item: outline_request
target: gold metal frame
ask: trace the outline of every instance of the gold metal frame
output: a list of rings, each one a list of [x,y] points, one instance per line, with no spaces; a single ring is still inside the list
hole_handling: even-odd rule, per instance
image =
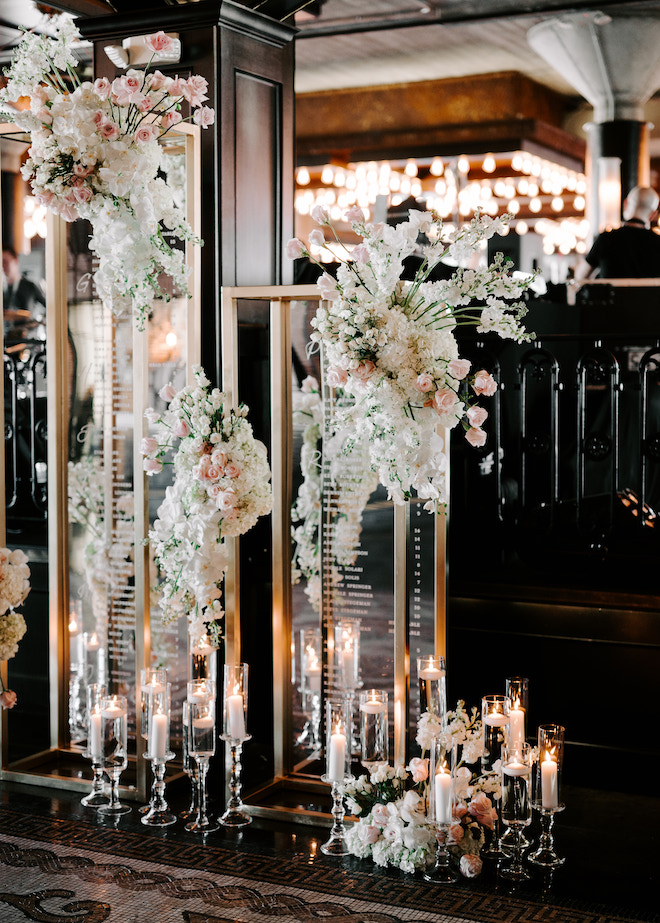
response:
[[[272,782],[246,799],[253,814],[283,816],[300,822],[313,824],[325,815],[280,806],[266,807],[263,802],[277,800],[278,789],[294,788],[312,793],[327,793],[327,785],[293,775],[291,669],[290,641],[292,628],[291,577],[292,435],[292,397],[291,302],[321,301],[316,285],[286,286],[227,287],[222,290],[222,349],[223,389],[234,403],[238,401],[238,300],[267,301],[270,306],[271,387],[271,462],[273,493],[272,535],[273,603],[273,693],[274,777]],[[410,511],[408,506],[394,506],[395,571],[394,578],[395,612],[395,714],[394,719],[395,763],[402,766],[406,761],[410,688],[410,657],[408,623],[408,554]],[[446,645],[446,517],[438,516],[435,521],[434,626],[435,651],[445,656]],[[240,659],[240,616],[238,547],[235,543],[226,579],[226,662]],[[441,435],[448,441],[448,430]]]

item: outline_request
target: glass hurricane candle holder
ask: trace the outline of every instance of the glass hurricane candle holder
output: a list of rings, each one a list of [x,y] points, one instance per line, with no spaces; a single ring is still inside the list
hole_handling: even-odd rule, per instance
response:
[[[191,800],[188,809],[180,812],[179,816],[185,820],[196,817],[198,812],[198,789],[197,766],[189,751],[189,737],[188,733],[189,719],[189,704],[187,698],[183,701],[182,722],[182,766],[183,772],[189,777],[191,784]]]
[[[149,719],[152,696],[160,694],[167,684],[167,673],[165,668],[148,667],[141,670],[140,677],[140,735],[144,741],[148,741],[149,731]],[[145,814],[150,811],[153,805],[153,788],[150,802],[138,809],[141,814]]]
[[[131,812],[130,806],[121,804],[118,795],[118,789],[120,776],[127,766],[127,722],[128,708],[126,696],[113,695],[100,698],[102,757],[102,766],[110,781],[110,796],[108,804],[101,805],[98,809],[99,814],[109,817],[117,817]]]
[[[189,680],[200,680],[205,679],[217,683],[217,648],[212,643],[207,633],[194,638],[190,636],[189,645]]]
[[[322,683],[322,639],[320,627],[311,629],[301,629],[300,634],[301,659],[300,678],[300,689],[302,700],[302,708],[305,715],[305,723],[296,743],[308,746],[310,750],[317,751],[321,748],[320,731]]]
[[[250,824],[252,819],[246,812],[240,796],[241,788],[241,756],[243,743],[252,738],[247,732],[248,674],[248,665],[242,663],[233,665],[225,664],[224,671],[223,739],[229,744],[231,765],[230,786],[230,797],[225,811],[220,820],[224,826],[236,828]]]
[[[420,696],[420,714],[428,711],[440,719],[442,728],[446,727],[447,702],[446,691],[446,667],[444,657],[432,655],[417,658],[417,667]]]
[[[544,868],[554,868],[563,864],[565,860],[556,854],[553,835],[554,815],[564,809],[561,797],[561,783],[564,749],[564,727],[554,724],[549,724],[538,727],[538,758],[536,766],[535,807],[540,811],[541,832],[537,849],[528,856],[529,861]]]
[[[360,658],[360,641],[361,621],[357,619],[343,619],[335,622],[334,629],[334,658],[336,681],[337,687],[345,692],[353,692],[360,684],[359,680]]]
[[[459,876],[450,868],[450,858],[446,840],[453,817],[453,791],[454,749],[452,743],[441,736],[432,738],[431,744],[429,768],[429,820],[435,825],[437,846],[434,865],[424,873],[425,880],[435,883],[450,883],[457,880]]]
[[[346,855],[349,851],[345,836],[343,795],[346,782],[352,779],[351,770],[351,749],[352,717],[351,700],[349,696],[326,701],[326,772],[321,779],[332,786],[333,809],[332,807],[333,823],[329,840],[321,846],[321,850],[325,855],[338,856]]]
[[[150,760],[152,766],[153,780],[149,810],[141,817],[141,822],[146,825],[159,827],[168,826],[176,822],[176,817],[170,810],[164,796],[165,790],[164,778],[166,762],[174,758],[174,754],[170,748],[170,702],[171,688],[169,682],[157,686],[154,682],[149,702],[148,719],[147,750],[144,757]]]
[[[91,760],[93,776],[91,792],[81,799],[81,803],[86,807],[98,808],[109,803],[109,799],[105,792],[103,760],[103,749],[101,701],[106,695],[106,686],[98,684],[89,684],[86,689],[86,723],[87,745],[84,755]]]
[[[188,720],[187,726],[189,755],[194,759],[197,765],[197,784],[198,788],[197,801],[198,806],[196,817],[185,826],[186,831],[197,833],[210,833],[220,828],[208,815],[206,782],[210,759],[215,753],[216,728],[215,715],[215,684],[207,679],[200,681],[189,681],[187,686]]]
[[[508,732],[508,743],[510,747],[522,746],[526,738],[526,717],[528,712],[529,694],[529,681],[527,677],[516,676],[505,678],[505,693],[510,702]],[[509,827],[504,832],[500,841],[501,848],[507,851],[514,847],[515,837],[513,828]],[[522,847],[526,849],[530,844],[522,831],[520,835]]]
[[[379,765],[388,763],[389,756],[388,749],[389,742],[388,721],[388,692],[380,690],[373,689],[360,692],[359,698],[360,724],[361,763],[371,774]]]
[[[506,741],[510,701],[506,695],[495,694],[482,697],[482,712],[483,746],[481,761],[481,773],[494,772],[497,761],[501,759],[502,748]],[[488,844],[482,851],[481,855],[486,858],[499,859],[504,855],[500,842],[501,830],[500,809],[501,801],[497,806],[498,816],[494,819],[492,835]]]
[[[505,746],[502,750],[502,785],[501,816],[503,823],[514,831],[515,837],[511,848],[512,852],[511,864],[500,871],[501,876],[511,880],[520,881],[530,878],[529,874],[522,865],[522,850],[521,833],[531,822],[532,814],[531,779],[533,763],[533,752],[528,743],[515,747]]]

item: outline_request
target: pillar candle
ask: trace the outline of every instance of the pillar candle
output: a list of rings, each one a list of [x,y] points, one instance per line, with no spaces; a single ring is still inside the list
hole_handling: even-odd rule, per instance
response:
[[[236,693],[227,697],[227,711],[229,727],[229,734],[231,738],[241,740],[246,737],[243,694]]]
[[[352,648],[345,648],[342,652],[342,676],[344,684],[347,688],[355,686],[354,665],[354,656]]]
[[[92,761],[96,763],[101,762],[103,756],[102,735],[101,737],[102,717],[99,711],[90,713],[89,738],[89,745]]]
[[[541,791],[542,809],[551,810],[558,808],[558,764],[547,755],[541,763]]]
[[[450,773],[441,771],[435,774],[435,820],[437,824],[450,824],[452,820],[452,779]]]
[[[149,748],[149,757],[152,759],[163,759],[168,749],[169,744],[168,735],[168,722],[167,715],[159,711],[152,716],[152,722],[150,731]]]
[[[517,706],[512,708],[509,713],[509,721],[510,747],[515,748],[521,748],[525,739],[525,710]]]
[[[342,733],[340,728],[337,728],[331,736],[330,743],[330,751],[328,755],[327,775],[331,782],[341,782],[344,778],[344,774],[346,750],[346,736]]]

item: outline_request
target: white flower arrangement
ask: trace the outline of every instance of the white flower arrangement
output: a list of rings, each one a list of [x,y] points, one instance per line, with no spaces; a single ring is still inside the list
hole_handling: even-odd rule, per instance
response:
[[[106,78],[81,82],[76,72],[78,62],[74,49],[81,35],[68,15],[53,17],[54,37],[25,32],[17,47],[12,64],[5,72],[9,80],[0,97],[7,104],[28,96],[31,108],[23,111],[7,106],[3,114],[32,135],[29,157],[22,168],[23,177],[31,183],[36,200],[67,221],[88,218],[94,231],[89,245],[100,261],[94,279],[99,296],[118,315],[131,308],[141,329],[154,297],[168,297],[159,285],[158,276],[164,271],[182,291],[186,291],[188,272],[182,251],[171,247],[162,232],[161,224],[178,239],[198,242],[176,203],[173,191],[158,173],[162,163],[159,137],[183,120],[179,110],[184,100],[195,110],[191,120],[205,128],[214,122],[214,111],[205,106],[207,81],[199,76],[170,78],[157,71],[131,69],[111,82]],[[166,50],[172,40],[161,31],[144,39],[153,53]]]
[[[230,408],[224,393],[212,388],[202,369],[194,367],[195,384],[178,391],[169,383],[159,393],[169,406],[162,414],[148,408],[146,418],[158,427],[156,435],[145,437],[141,444],[145,470],[149,476],[161,472],[164,463],[174,464],[175,480],[168,488],[149,536],[162,577],[159,603],[165,624],[185,614],[189,621],[189,631],[193,640],[208,632],[214,644],[218,642],[223,611],[221,602],[223,578],[229,559],[225,538],[244,534],[272,508],[271,475],[265,446],[255,438],[247,417],[248,407]],[[173,462],[165,461],[178,440]]]
[[[395,503],[404,503],[414,490],[431,512],[447,503],[445,476],[447,462],[437,425],[452,428],[461,422],[471,445],[482,446],[487,436],[481,427],[488,415],[485,408],[473,402],[478,396],[492,396],[498,385],[484,369],[471,373],[469,361],[460,358],[454,330],[464,324],[520,341],[531,339],[519,322],[526,310],[521,303],[511,303],[528,288],[531,279],[515,279],[500,254],[487,269],[458,269],[448,281],[427,281],[434,266],[446,256],[458,260],[472,254],[486,240],[503,229],[506,220],[477,215],[469,224],[446,236],[441,219],[433,212],[410,211],[410,220],[395,227],[366,223],[362,209],[354,207],[344,216],[362,241],[339,266],[336,280],[324,272],[318,283],[324,300],[313,320],[312,342],[323,347],[328,364],[327,381],[353,399],[353,404],[338,415],[338,432],[348,448],[362,440],[368,445],[372,466]],[[422,264],[412,282],[401,281],[404,259],[414,252],[420,232],[430,239]],[[295,238],[286,245],[289,258],[307,257],[316,262],[308,247]],[[317,205],[311,217],[338,237],[326,211]],[[310,233],[310,246],[323,246],[325,239],[320,229]]]
[[[377,865],[397,867],[408,874],[433,864],[436,852],[436,828],[426,817],[426,786],[428,778],[428,759],[416,757],[412,759],[407,769],[380,765],[368,778],[365,774],[345,787],[346,804],[350,813],[357,817],[357,822],[349,827],[346,838],[350,852],[360,858],[371,858]],[[482,865],[479,855],[485,841],[484,828],[492,829],[495,813],[493,802],[501,797],[499,771],[480,775],[466,764],[476,763],[481,755],[482,741],[482,728],[477,709],[467,712],[464,701],[459,701],[456,710],[447,712],[447,725],[444,733],[436,716],[426,711],[419,721],[417,739],[423,751],[428,750],[433,736],[444,736],[461,748],[461,758],[455,770],[454,785],[455,801],[453,821],[449,828],[447,845],[464,877],[474,877],[480,873]]]
[[[28,629],[22,614],[15,611],[25,600],[30,590],[28,558],[23,551],[18,549],[11,551],[6,548],[0,548],[0,661],[5,661],[14,657],[18,650],[18,645]],[[12,708],[17,701],[16,693],[4,687],[0,681],[0,706],[4,709]]]

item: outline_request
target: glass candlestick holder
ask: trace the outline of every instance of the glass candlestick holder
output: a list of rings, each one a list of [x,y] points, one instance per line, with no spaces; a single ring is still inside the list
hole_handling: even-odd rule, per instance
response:
[[[332,810],[333,822],[330,837],[321,847],[322,853],[332,856],[342,856],[348,854],[349,850],[346,840],[346,830],[343,822],[345,814],[343,801],[345,784],[353,778],[351,774],[351,753],[352,713],[350,697],[345,695],[339,699],[326,700],[326,771],[321,780],[331,785],[333,805]]]
[[[497,771],[506,739],[509,717],[510,701],[506,695],[495,694],[482,697],[483,750],[481,760],[481,773],[493,772]],[[501,827],[500,812],[501,802],[497,804],[497,816],[494,820],[492,833],[489,843],[481,852],[482,857],[498,860],[505,854],[501,846]]]
[[[446,724],[447,707],[446,684],[446,670],[445,659],[441,656],[432,655],[417,658],[417,669],[419,685],[420,703],[420,715],[427,711],[440,719],[441,725],[444,731]]]
[[[220,820],[223,826],[237,828],[251,824],[252,818],[247,814],[240,796],[241,788],[241,773],[242,769],[241,758],[243,743],[252,737],[246,732],[247,718],[248,686],[248,665],[242,663],[233,665],[226,664],[224,668],[224,678],[223,739],[229,744],[231,765],[230,786],[230,797],[225,811]]]
[[[373,689],[359,692],[361,758],[361,762],[370,774],[380,765],[388,763],[389,756],[388,709],[388,692],[380,690]]]
[[[104,770],[103,763],[103,749],[101,701],[106,695],[106,686],[98,684],[89,684],[86,689],[86,722],[87,746],[84,755],[91,760],[93,776],[92,781],[92,791],[81,799],[81,803],[86,807],[98,808],[109,803],[109,799],[105,792]]]
[[[144,757],[150,761],[152,766],[153,780],[149,810],[141,818],[142,824],[158,827],[170,826],[176,822],[176,817],[170,810],[165,798],[165,785],[164,778],[166,763],[175,757],[170,748],[170,702],[171,688],[168,682],[158,688],[154,685],[149,703],[147,749]]]
[[[531,777],[533,762],[533,753],[528,743],[524,743],[521,747],[504,746],[502,750],[502,788],[501,815],[503,823],[514,831],[515,837],[512,847],[511,865],[500,870],[501,876],[514,881],[522,881],[531,877],[522,864],[522,852],[521,831],[531,823],[532,811]]]
[[[300,674],[300,691],[302,699],[302,707],[305,718],[305,724],[295,743],[306,746],[313,752],[318,751],[322,747],[320,736],[322,681],[322,639],[320,627],[310,629],[301,629],[300,634],[301,663]]]
[[[537,849],[528,856],[529,861],[535,865],[549,869],[561,866],[565,860],[556,853],[554,842],[553,829],[555,815],[565,809],[561,797],[561,783],[564,749],[564,727],[554,724],[540,725],[538,732],[538,760],[536,764],[535,806],[540,813],[541,831]]]
[[[121,804],[118,795],[118,789],[120,776],[127,766],[127,722],[128,708],[126,696],[113,695],[100,698],[100,705],[102,754],[102,766],[110,781],[110,796],[108,804],[98,807],[98,813],[105,817],[118,817],[131,811],[130,806]]]
[[[452,745],[443,736],[432,738],[430,751],[429,772],[429,799],[428,818],[436,827],[436,854],[434,864],[423,874],[426,881],[441,884],[456,881],[458,876],[450,866],[450,857],[447,845],[447,835],[453,819],[453,780],[455,752]]]
[[[186,825],[185,829],[190,832],[205,834],[219,829],[218,824],[209,817],[207,806],[207,789],[206,782],[210,759],[215,753],[216,728],[215,713],[215,684],[208,680],[188,681],[187,691],[188,711],[188,751],[197,764],[198,807],[196,817]]]
[[[179,817],[186,820],[196,817],[198,812],[198,786],[197,767],[194,758],[190,756],[189,747],[189,736],[188,732],[189,720],[189,703],[187,698],[183,701],[182,722],[182,766],[183,772],[187,775],[190,780],[191,786],[191,799],[189,808],[179,813]]]
[[[149,667],[141,670],[140,677],[140,735],[146,743],[149,735],[149,717],[151,709],[152,694],[159,695],[167,684],[167,673],[165,668],[159,667]],[[139,813],[146,814],[152,809],[154,792],[152,787],[151,799],[149,803],[138,807]]]

